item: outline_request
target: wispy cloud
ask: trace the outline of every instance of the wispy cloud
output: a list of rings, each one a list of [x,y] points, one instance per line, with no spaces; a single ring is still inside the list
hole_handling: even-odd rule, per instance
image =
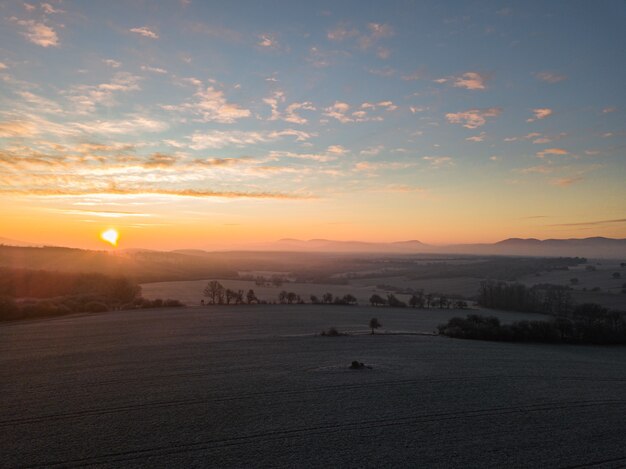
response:
[[[93,113],[98,105],[110,107],[117,104],[116,95],[120,93],[127,93],[141,89],[139,84],[142,78],[127,72],[116,72],[109,82],[102,83],[95,85],[77,85],[73,87],[68,91],[64,93],[70,101],[74,104],[77,112],[86,113]]]
[[[381,46],[377,46],[378,43],[381,39],[391,37],[394,33],[393,29],[389,24],[381,23],[371,22],[367,24],[365,31],[346,23],[341,23],[337,25],[327,33],[327,38],[331,41],[337,42],[348,41],[353,41],[361,50],[368,50],[376,46],[376,54],[380,59],[386,59],[390,56],[391,52],[388,48]]]
[[[294,194],[275,192],[263,192],[227,191],[196,189],[156,189],[147,187],[143,188],[125,188],[113,187],[106,189],[97,188],[67,189],[60,188],[19,190],[20,189],[5,189],[0,187],[0,193],[37,196],[66,196],[71,197],[82,196],[109,195],[156,195],[182,197],[205,198],[238,198],[261,199],[303,200],[316,198],[314,196],[306,194]]]
[[[218,90],[213,86],[209,86],[205,88],[200,87],[194,95],[195,100],[177,105],[165,105],[161,106],[165,111],[186,112],[200,116],[201,122],[214,122],[230,124],[235,123],[237,120],[251,116],[251,111],[234,103],[228,102],[222,90]]]
[[[537,158],[545,158],[545,157],[550,155],[559,156],[565,156],[570,154],[567,150],[560,148],[550,148],[543,150],[536,153]]]
[[[305,141],[311,138],[315,134],[291,129],[286,129],[279,131],[221,131],[217,130],[203,133],[198,131],[190,137],[191,143],[189,147],[195,150],[200,150],[230,146],[241,147],[263,143],[271,142],[287,136],[291,136],[295,137],[296,141]]]
[[[563,227],[588,226],[594,226],[610,224],[619,224],[626,223],[626,217],[621,219],[600,220],[592,221],[581,222],[569,223],[565,223],[546,225],[547,226]]]
[[[557,83],[566,80],[568,76],[554,72],[546,71],[542,71],[544,72],[539,72],[534,74],[535,77],[540,80],[549,83]]]
[[[574,177],[568,177],[551,179],[550,182],[553,185],[564,187],[580,182],[583,180],[583,176],[576,176]]]
[[[552,115],[553,114],[553,110],[549,108],[537,108],[532,111],[534,115],[534,117],[530,118],[527,119],[527,122],[534,122],[534,121],[546,118]]]
[[[384,119],[380,112],[376,115],[371,115],[371,112],[380,111],[385,111],[390,112],[399,109],[392,101],[382,101],[373,103],[369,102],[364,102],[355,110],[346,102],[336,101],[332,106],[325,108],[323,115],[337,120],[342,123],[376,121],[382,121]]]
[[[139,68],[143,71],[145,71],[160,74],[168,74],[167,70],[158,67],[154,67],[146,65],[143,65]]]
[[[4,122],[0,122],[0,137],[26,137],[35,135],[37,132],[37,130],[33,124],[29,122],[23,121],[8,121]]]
[[[23,34],[29,41],[37,45],[44,47],[59,46],[59,40],[56,32],[52,27],[40,22],[32,20],[21,20],[14,17],[11,19],[17,24],[24,27],[26,30]]]
[[[474,129],[480,127],[486,124],[488,118],[496,117],[500,115],[502,111],[502,109],[498,107],[490,107],[492,108],[480,109],[472,109],[456,113],[447,113],[446,116],[448,122],[456,124],[462,124],[465,128]]]
[[[474,136],[468,137],[465,139],[466,141],[477,142],[482,142],[484,141],[486,137],[486,133],[485,132],[481,132],[480,134]]]
[[[486,82],[488,79],[488,75],[477,72],[469,71],[471,72],[466,72],[458,76],[445,77],[434,80],[437,83],[443,84],[445,83],[450,84],[454,87],[467,89],[470,90],[486,90]]]
[[[430,166],[437,169],[444,167],[453,166],[454,162],[452,158],[447,156],[424,156],[422,159],[428,162]]]
[[[112,68],[120,68],[122,64],[122,63],[113,59],[104,59],[103,62],[104,63],[108,66]]]
[[[131,28],[129,31],[140,35],[147,38],[154,39],[158,39],[159,35],[155,32],[146,26],[142,26],[144,27],[139,27]]]

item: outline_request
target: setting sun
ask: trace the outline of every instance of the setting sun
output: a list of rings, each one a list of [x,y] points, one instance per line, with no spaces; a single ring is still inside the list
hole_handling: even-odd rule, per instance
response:
[[[100,236],[102,240],[103,240],[115,247],[116,247],[118,242],[119,234],[115,229],[109,229],[103,232],[102,232]]]

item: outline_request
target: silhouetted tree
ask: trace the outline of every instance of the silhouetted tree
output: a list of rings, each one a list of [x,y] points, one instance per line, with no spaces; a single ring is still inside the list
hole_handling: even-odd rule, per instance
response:
[[[244,294],[243,290],[238,290],[235,294],[235,303],[238,304],[242,304],[244,301]]]
[[[310,299],[312,304],[318,304],[320,303],[319,298],[315,295],[310,295]]]
[[[246,297],[247,304],[258,303],[258,298],[257,298],[255,293],[254,290],[251,289],[247,291]]]
[[[352,305],[357,303],[357,298],[351,294],[347,294],[343,297],[342,301],[343,299],[344,304]]]
[[[424,300],[424,295],[422,290],[419,290],[419,291],[412,295],[409,301],[409,305],[414,308],[423,308],[424,306],[425,298]]]
[[[288,294],[288,292],[284,290],[279,293],[279,302],[282,304],[286,303]]]
[[[220,282],[213,280],[208,283],[204,290],[204,296],[206,296],[211,304],[217,304],[223,296],[224,288]]]
[[[391,307],[406,307],[406,303],[405,303],[397,298],[394,294],[391,293],[387,295],[387,304]]]
[[[425,301],[427,309],[428,308],[430,308],[433,303],[434,297],[435,296],[431,293],[428,293],[425,297]]]
[[[378,294],[374,294],[370,297],[369,302],[370,302],[372,306],[382,306],[384,305],[388,302]]]
[[[333,301],[333,297],[332,293],[325,293],[322,298],[323,303],[327,304],[331,304]]]
[[[371,333],[373,336],[375,332],[374,331],[379,328],[383,326],[382,325],[378,320],[377,318],[371,318],[369,322],[369,328],[371,329]]]
[[[297,301],[298,297],[294,292],[289,292],[286,297],[288,304],[292,304]]]

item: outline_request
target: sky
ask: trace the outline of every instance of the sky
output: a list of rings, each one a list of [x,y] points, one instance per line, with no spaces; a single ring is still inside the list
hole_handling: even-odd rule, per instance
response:
[[[214,2],[197,0],[92,2],[51,0],[47,2],[0,1],[0,237],[36,243],[95,248],[103,246],[98,234],[112,227],[120,233],[120,246],[158,249],[219,248],[274,241],[281,238],[353,240],[385,242],[415,239],[431,244],[493,242],[510,237],[560,238],[597,236],[626,237],[626,27],[626,1],[540,1],[516,2],[468,1]]]

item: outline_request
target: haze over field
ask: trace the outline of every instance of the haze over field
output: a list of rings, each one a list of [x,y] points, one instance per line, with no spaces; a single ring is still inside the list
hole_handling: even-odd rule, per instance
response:
[[[534,2],[507,5],[486,1],[447,5],[436,2],[272,2],[272,6],[250,1],[220,3],[183,0],[170,2],[2,2],[0,9],[0,174],[1,236],[29,243],[89,248],[104,247],[98,233],[116,227],[121,247],[168,250],[186,248],[227,249],[234,244],[263,244],[286,238],[385,243],[416,239],[429,245],[491,243],[510,238],[626,238],[624,143],[626,66],[623,59],[625,3]]]

